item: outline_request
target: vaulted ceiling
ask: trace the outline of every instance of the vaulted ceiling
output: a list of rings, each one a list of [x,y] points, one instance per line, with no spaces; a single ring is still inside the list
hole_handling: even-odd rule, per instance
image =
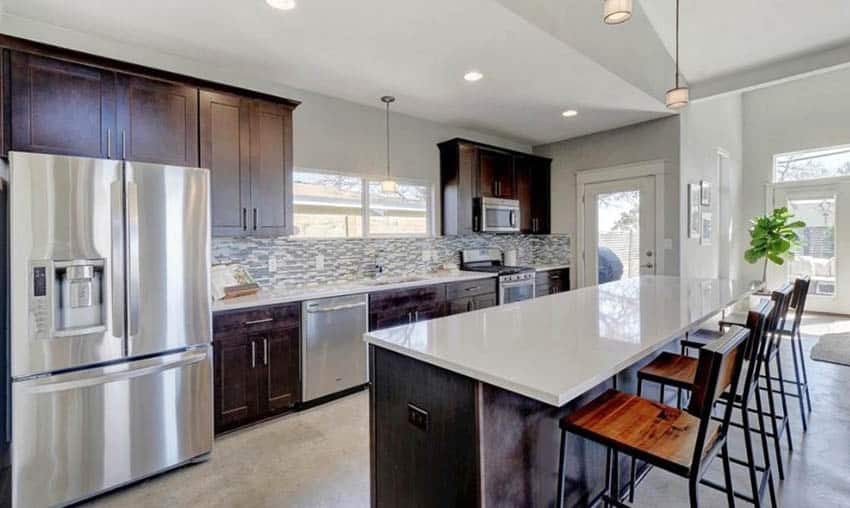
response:
[[[667,115],[662,96],[672,80],[672,0],[640,0],[630,23],[612,27],[601,22],[601,0],[298,0],[297,8],[287,12],[270,9],[263,0],[108,0],[4,0],[0,25],[2,32],[152,65],[149,55],[158,53],[197,63],[197,68],[227,68],[261,90],[277,83],[379,107],[377,98],[389,92],[399,98],[394,111],[538,144],[608,129]],[[833,63],[842,64],[850,10],[847,0],[774,0],[770,2],[745,0],[682,0],[682,71],[696,89],[708,82],[712,93],[722,91],[727,75],[768,66],[778,76],[785,60],[797,61],[824,48],[833,50]],[[481,71],[485,78],[475,83],[464,82],[463,74],[472,68]],[[563,118],[562,110],[578,109],[578,117]],[[127,47],[144,48],[144,52],[126,52]]]

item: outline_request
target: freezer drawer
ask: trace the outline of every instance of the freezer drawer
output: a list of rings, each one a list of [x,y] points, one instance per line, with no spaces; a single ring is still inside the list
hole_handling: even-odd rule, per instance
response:
[[[368,379],[366,360],[367,350],[363,337],[367,330],[368,319],[367,294],[343,297],[323,299],[303,302],[302,315],[302,370],[303,400],[307,401],[315,399],[366,383]]]
[[[211,379],[211,351],[208,346],[182,352],[98,368],[13,383],[13,426],[12,457],[13,507],[43,507],[67,504],[174,467],[211,451],[213,437]]]

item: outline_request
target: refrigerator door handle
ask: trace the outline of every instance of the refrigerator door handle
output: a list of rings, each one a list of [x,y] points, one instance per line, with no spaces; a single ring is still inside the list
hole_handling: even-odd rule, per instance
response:
[[[206,360],[208,356],[207,350],[193,350],[183,352],[176,355],[169,355],[140,362],[120,365],[121,369],[113,372],[108,372],[109,368],[98,369],[94,372],[85,372],[71,373],[67,375],[49,376],[23,382],[28,385],[27,390],[29,394],[52,393],[108,384],[114,382],[153,374],[194,364]]]
[[[128,337],[132,337],[138,334],[138,327],[140,298],[139,253],[139,219],[138,188],[137,184],[128,178],[126,185],[126,202],[127,252],[127,281],[128,285],[127,298],[127,315]]]
[[[123,184],[119,179],[112,183],[110,188],[111,210],[111,241],[112,253],[110,261],[112,282],[111,299],[112,335],[121,339],[124,335],[125,296],[124,291],[124,221]]]

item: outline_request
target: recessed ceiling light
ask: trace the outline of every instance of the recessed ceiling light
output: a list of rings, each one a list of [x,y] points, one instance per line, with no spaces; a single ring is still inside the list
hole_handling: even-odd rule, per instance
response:
[[[465,81],[473,82],[481,80],[483,78],[483,74],[481,72],[477,71],[468,71],[464,76]]]
[[[293,10],[296,6],[296,0],[266,0],[266,3],[270,6],[276,9],[285,10]]]
[[[574,117],[578,115],[578,112],[575,110],[567,110],[563,112],[562,111],[562,116],[565,117],[569,118],[570,117]]]

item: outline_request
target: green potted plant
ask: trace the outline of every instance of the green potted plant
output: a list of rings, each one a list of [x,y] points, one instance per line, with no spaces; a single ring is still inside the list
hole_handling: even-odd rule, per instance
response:
[[[751,222],[752,226],[750,230],[751,241],[749,249],[745,251],[744,256],[746,261],[751,264],[756,264],[759,260],[764,259],[763,280],[766,281],[767,266],[769,261],[781,266],[786,260],[791,260],[794,256],[791,250],[800,245],[800,239],[795,230],[806,226],[805,222],[799,220],[791,222],[794,216],[786,207],[776,208],[771,214],[754,218]]]

